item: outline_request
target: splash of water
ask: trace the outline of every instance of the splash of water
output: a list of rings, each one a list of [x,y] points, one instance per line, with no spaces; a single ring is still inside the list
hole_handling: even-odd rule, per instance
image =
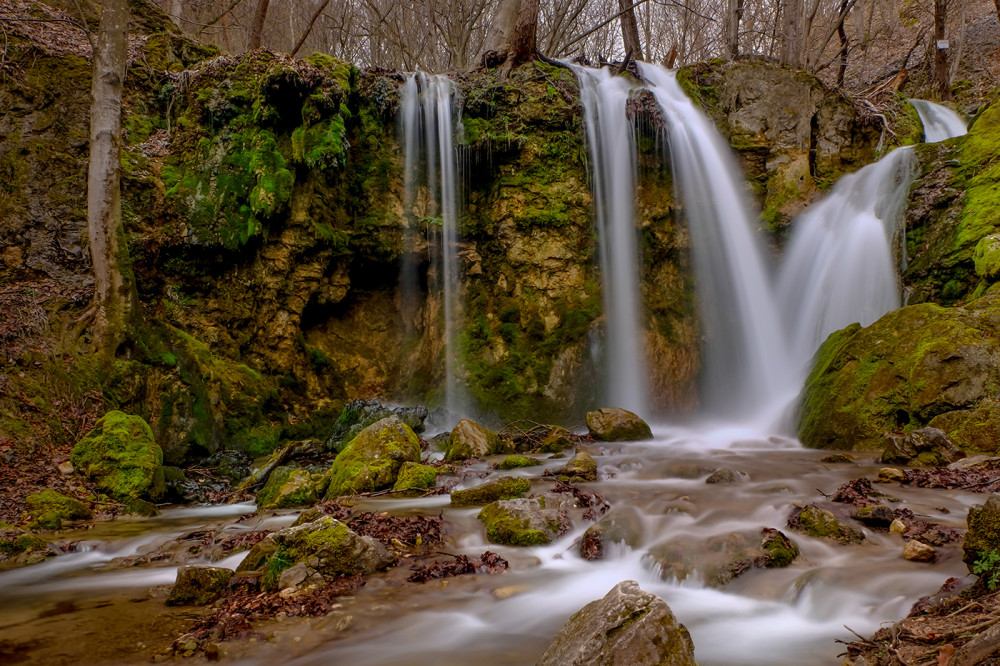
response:
[[[646,413],[648,396],[639,300],[639,259],[635,213],[635,191],[637,164],[634,132],[626,114],[626,103],[632,87],[625,78],[613,75],[606,69],[597,70],[573,66],[579,82],[591,160],[600,263],[603,276],[603,295],[606,326],[606,365],[608,372],[608,402],[640,414]]]
[[[923,125],[925,141],[929,143],[936,142],[963,135],[968,131],[965,121],[956,113],[948,107],[924,100],[912,99],[910,101],[917,111]]]

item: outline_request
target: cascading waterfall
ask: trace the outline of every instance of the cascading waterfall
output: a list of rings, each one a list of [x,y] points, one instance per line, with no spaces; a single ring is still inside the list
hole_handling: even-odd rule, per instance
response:
[[[930,143],[937,142],[965,134],[967,130],[966,122],[956,113],[949,108],[935,103],[923,100],[911,99],[910,101],[917,111],[923,124],[925,142]]]
[[[740,418],[760,414],[793,388],[785,360],[785,342],[762,245],[755,232],[741,178],[728,146],[722,142],[714,125],[684,93],[672,72],[654,64],[638,63],[641,76],[647,81],[665,119],[668,145],[676,186],[692,238],[692,248],[702,319],[708,342],[704,351],[706,407],[711,414]]]
[[[626,114],[626,103],[632,87],[624,77],[614,76],[606,69],[597,70],[573,66],[579,82],[592,164],[593,189],[599,245],[599,259],[603,276],[603,296],[606,327],[606,365],[608,373],[608,402],[644,415],[647,411],[648,393],[643,359],[645,346],[641,331],[637,234],[635,215],[635,191],[637,164],[634,132]]]
[[[460,308],[460,292],[457,249],[458,239],[458,218],[456,158],[453,140],[453,111],[454,83],[445,76],[418,72],[410,76],[403,88],[400,110],[405,153],[404,162],[404,206],[407,218],[406,237],[407,247],[414,247],[419,223],[416,211],[418,189],[421,183],[420,162],[424,163],[423,182],[430,196],[425,216],[433,225],[439,219],[440,234],[431,234],[431,259],[440,282],[436,287],[442,298],[445,375],[445,406],[451,415],[459,414],[467,407],[458,377],[457,325]],[[411,254],[405,254],[401,273],[401,294],[404,305],[404,319],[407,318],[406,305],[417,301],[417,271]]]

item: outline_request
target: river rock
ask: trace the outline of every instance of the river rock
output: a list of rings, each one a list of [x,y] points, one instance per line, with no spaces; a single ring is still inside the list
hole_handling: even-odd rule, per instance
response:
[[[495,465],[495,468],[501,470],[508,470],[534,466],[540,465],[541,461],[537,459],[516,454],[505,457],[500,463]]]
[[[442,470],[436,467],[408,461],[404,463],[400,470],[398,477],[393,487],[393,492],[418,491],[426,490],[435,487],[438,473]]]
[[[571,525],[566,513],[574,504],[572,496],[564,493],[548,493],[538,497],[501,500],[491,503],[482,509],[478,515],[479,520],[484,524],[488,540],[493,543],[506,545],[529,546],[546,544],[567,531]]]
[[[914,539],[906,542],[903,551],[903,557],[909,561],[930,562],[936,558],[936,550],[931,546]]]
[[[799,554],[799,548],[784,533],[771,528],[762,528],[760,533],[744,531],[715,536],[705,539],[690,537],[677,537],[649,548],[650,555],[660,567],[663,577],[683,580],[697,573],[708,587],[722,588],[747,571],[758,568],[777,568],[788,566]]]
[[[40,492],[27,496],[26,501],[33,519],[33,527],[55,530],[62,529],[62,520],[74,520],[91,518],[92,513],[89,507],[84,503],[53,490],[47,489]]]
[[[514,499],[523,496],[531,490],[531,483],[527,479],[518,477],[503,477],[493,481],[465,490],[458,490],[451,493],[451,504],[457,506],[467,506],[488,504],[500,500]]]
[[[974,563],[985,555],[992,552],[1000,553],[1000,493],[992,493],[983,504],[970,506],[967,516],[967,523],[968,529],[963,540],[963,560],[971,570]]]
[[[879,449],[883,444],[883,434],[903,429],[936,428],[942,430],[953,443],[967,453],[995,452],[1000,436],[1000,411],[995,396],[1000,377],[1000,290],[994,289],[983,297],[961,306],[946,308],[930,303],[915,304],[890,312],[865,329],[856,324],[831,334],[817,353],[815,362],[804,389],[799,431],[801,442],[808,447],[843,449]]]
[[[906,476],[903,471],[895,468],[881,468],[878,472],[877,479],[879,482],[888,483],[905,481]]]
[[[586,422],[590,433],[595,439],[605,441],[632,441],[652,439],[652,432],[647,423],[634,413],[620,408],[601,408],[586,414]]]
[[[281,573],[299,563],[303,562],[311,569],[328,579],[355,574],[370,574],[391,566],[395,561],[394,556],[378,541],[371,537],[358,535],[341,522],[331,517],[323,517],[314,521],[274,532],[253,547],[238,568],[236,572],[263,570],[262,584],[265,588],[276,589]]]
[[[326,497],[333,498],[341,495],[374,491],[392,487],[397,480],[400,469],[405,462],[420,462],[420,446],[418,438],[411,428],[393,416],[378,421],[364,429],[338,454],[331,468],[331,478]]]
[[[623,543],[633,548],[638,547],[642,539],[642,519],[637,509],[633,507],[624,507],[620,509],[614,509],[601,518],[599,522],[591,526],[585,531],[580,544],[580,551],[582,558],[590,560],[599,560],[604,558],[608,545],[614,543]]]
[[[641,590],[635,581],[628,580],[618,584],[602,599],[590,603],[571,617],[555,637],[538,662],[536,666],[635,666],[641,664],[658,664],[664,666],[696,666],[693,643],[686,628],[676,620],[667,604],[660,598]]]
[[[238,492],[248,492],[252,489],[267,483],[271,476],[277,469],[296,457],[306,455],[316,454],[322,452],[321,444],[316,440],[289,441],[276,449],[263,464],[251,471],[242,481],[238,487]],[[218,470],[224,475],[229,476],[222,470]]]
[[[267,482],[256,497],[258,510],[284,508],[292,508],[312,505],[321,499],[329,482],[329,471],[312,471],[292,466],[282,466],[274,470],[270,475]]]
[[[59,550],[37,536],[25,530],[0,522],[0,563],[12,563],[19,566],[35,564],[49,558],[60,554]]]
[[[94,480],[98,488],[121,502],[140,499],[159,499],[164,492],[163,453],[160,447],[154,442],[152,429],[141,417],[128,415],[118,411],[111,411],[104,415],[90,432],[75,445],[71,453],[72,464],[79,473]]]
[[[560,426],[552,426],[547,434],[541,440],[537,448],[542,452],[558,453],[574,446],[574,442],[571,437],[571,433],[567,429]]]
[[[417,433],[424,432],[424,423],[428,416],[428,410],[423,406],[408,407],[388,405],[377,399],[363,399],[349,402],[345,405],[326,442],[326,449],[340,451],[365,428],[382,419],[394,416]]]
[[[889,527],[889,532],[893,534],[903,534],[907,531],[907,527],[904,521],[898,519],[894,519],[891,523]]]
[[[597,464],[593,457],[588,453],[584,451],[578,451],[566,464],[555,471],[560,480],[564,482],[597,481]]]
[[[470,419],[463,419],[451,430],[451,445],[446,457],[447,461],[465,460],[505,452],[506,447],[498,435]]]
[[[234,570],[218,567],[196,566],[185,566],[178,569],[175,583],[168,596],[165,603],[169,606],[196,605],[206,605],[226,594],[231,580],[234,574]]]
[[[732,485],[744,482],[748,477],[745,473],[726,468],[716,470],[706,478],[705,484],[719,484]]]
[[[958,449],[943,431],[936,428],[926,427],[906,433],[886,433],[883,442],[883,452],[880,459],[881,463],[933,466],[945,466],[965,457],[965,453]]]
[[[858,507],[853,510],[851,514],[852,518],[868,526],[882,528],[887,528],[892,524],[895,519],[892,510],[887,506],[880,504],[868,506]]]
[[[860,543],[865,539],[864,535],[860,530],[842,523],[830,512],[813,504],[803,507],[795,505],[788,520],[788,526],[813,537],[834,540],[844,544]]]

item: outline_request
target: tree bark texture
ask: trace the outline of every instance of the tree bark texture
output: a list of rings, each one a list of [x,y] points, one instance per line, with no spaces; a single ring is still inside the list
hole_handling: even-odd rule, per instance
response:
[[[802,0],[781,0],[781,31],[782,42],[779,59],[781,64],[800,69],[803,65],[804,45],[804,37],[802,33],[802,26],[804,17]]]
[[[728,0],[727,10],[726,37],[728,55],[730,59],[736,59],[739,54],[739,28],[744,10],[744,0]]]
[[[952,97],[950,88],[948,62],[948,49],[940,48],[939,42],[945,39],[947,14],[946,5],[946,0],[934,0],[934,36],[935,40],[934,49],[934,79],[938,86],[940,96],[942,100],[950,100]]]
[[[644,60],[634,7],[631,0],[618,0],[619,7],[621,12],[620,19],[625,51],[627,53],[631,53],[632,58],[636,60]]]
[[[122,96],[127,59],[129,10],[128,0],[104,0],[94,59],[91,114],[87,209],[88,213],[88,232],[95,282],[93,330],[95,349],[113,354],[126,336],[136,300],[134,279],[128,261],[121,220],[120,179],[120,156],[122,143],[121,120]]]
[[[248,43],[248,50],[253,50],[261,48],[263,30],[270,2],[270,0],[259,0],[255,12]]]
[[[540,0],[522,0],[519,4],[510,38],[507,66],[512,68],[535,59],[537,52],[537,44],[536,35],[540,4]]]

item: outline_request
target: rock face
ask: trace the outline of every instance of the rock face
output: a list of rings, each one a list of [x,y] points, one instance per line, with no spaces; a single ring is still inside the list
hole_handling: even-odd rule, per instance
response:
[[[506,447],[501,439],[497,434],[469,419],[461,419],[451,432],[451,445],[445,460],[451,461],[471,459],[505,452]]]
[[[619,408],[601,408],[586,414],[586,422],[591,435],[596,439],[604,441],[635,441],[653,438],[650,427],[642,419],[632,412]]]
[[[363,537],[350,530],[346,525],[330,517],[323,517],[316,520],[272,533],[253,547],[236,571],[263,570],[262,584],[267,588],[274,589],[284,571],[303,561],[311,570],[329,579],[345,575],[370,574],[391,566],[395,559],[381,543],[371,537]]]
[[[1000,552],[1000,494],[994,493],[989,496],[984,504],[970,507],[967,518],[968,529],[965,535],[963,543],[963,561],[969,565],[971,571],[973,563],[992,552]]]
[[[160,497],[164,491],[163,452],[153,440],[153,434],[149,425],[140,417],[127,415],[119,411],[111,411],[104,415],[97,423],[94,429],[76,444],[71,453],[71,461],[76,471],[95,480],[98,487],[120,501]]]
[[[192,605],[205,605],[224,595],[228,590],[229,583],[235,571],[225,568],[197,566],[185,566],[178,569],[176,581],[165,602],[169,606]]]
[[[865,329],[856,324],[830,335],[817,354],[817,360],[806,383],[798,436],[805,446],[840,449],[880,449],[885,432],[929,426],[943,431],[951,441],[965,451],[995,451],[1000,435],[1000,409],[995,399],[995,387],[1000,384],[1000,289],[962,307],[946,308],[931,304],[912,305],[889,313]]]
[[[420,462],[420,442],[413,431],[396,417],[388,417],[369,426],[360,432],[335,459],[331,469],[331,478],[327,496],[331,498],[346,494],[373,491],[392,487],[397,480],[400,469],[405,462]]]
[[[602,599],[590,603],[570,618],[538,661],[536,666],[634,666],[640,664],[657,664],[665,666],[696,666],[693,643],[685,627],[676,620],[666,603],[660,598],[641,590],[635,581],[624,581],[617,585]]]
[[[945,466],[965,457],[964,453],[956,447],[941,429],[926,427],[904,434],[890,433],[885,436],[883,453],[880,459],[881,463],[937,466]]]

